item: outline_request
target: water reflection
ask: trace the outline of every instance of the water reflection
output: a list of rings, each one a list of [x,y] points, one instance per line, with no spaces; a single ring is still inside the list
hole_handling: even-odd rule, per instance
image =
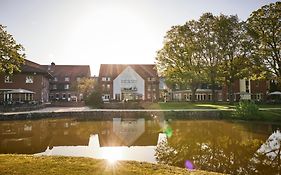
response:
[[[275,153],[279,151],[279,155],[274,158],[280,160],[280,135],[278,141],[273,145],[277,146],[266,151],[260,151],[264,146],[260,147],[267,138],[267,137],[264,131],[272,129],[272,125],[266,125],[254,123],[237,123],[218,121],[209,122],[199,121],[188,123],[182,121],[178,121],[171,123],[171,127],[174,128],[173,137],[169,138],[168,142],[164,142],[157,147],[156,152],[156,158],[158,162],[183,167],[185,167],[187,161],[192,163],[192,168],[225,173],[232,174],[280,174],[280,161],[273,164],[269,163],[265,163],[268,158],[268,151],[275,150]],[[253,128],[256,132],[251,132]],[[254,162],[254,157],[256,158]]]
[[[61,155],[66,156],[85,157],[89,157],[99,159],[106,159],[110,161],[121,160],[127,160],[144,161],[152,163],[156,163],[156,160],[154,156],[157,145],[155,146],[133,146],[129,147],[127,146],[101,147],[98,134],[95,134],[90,137],[88,146],[57,146],[50,148],[48,147],[44,152],[36,154],[37,155]],[[160,133],[158,139],[158,143],[162,143],[166,141],[166,135]]]
[[[116,118],[111,121],[96,121],[82,120],[80,118],[49,119],[30,121],[0,121],[0,153],[21,153],[32,154],[63,155],[80,156],[100,158],[108,158],[126,160],[134,160],[163,163],[183,167],[213,171],[232,174],[281,174],[280,169],[280,133],[276,128],[281,128],[280,124],[257,123],[251,122],[204,120],[177,120],[163,121],[156,117],[152,120],[120,118]]]

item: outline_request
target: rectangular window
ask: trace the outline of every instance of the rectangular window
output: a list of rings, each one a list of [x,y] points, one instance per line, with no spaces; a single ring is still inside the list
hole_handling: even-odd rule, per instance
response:
[[[152,86],[152,90],[155,91],[156,91],[156,85],[154,83]]]
[[[67,75],[67,77],[65,77],[65,81],[68,81],[66,82],[70,81],[70,79]]]
[[[55,83],[53,86],[54,91],[55,90],[57,89],[57,85]]]
[[[64,87],[64,89],[69,89],[69,84],[65,84]]]
[[[5,76],[5,78],[4,82],[7,83],[12,83],[12,77],[10,76]]]
[[[26,76],[26,83],[33,83],[33,76]]]
[[[54,77],[54,81],[58,81],[57,77]]]
[[[102,81],[110,81],[112,79],[109,77],[102,77]]]
[[[151,85],[148,85],[147,90],[147,91],[151,91]]]
[[[250,85],[249,80],[245,80],[246,92],[249,93],[250,91],[249,87],[250,89],[249,85],[250,87],[249,83]]]
[[[107,84],[107,90],[110,90],[110,84]]]

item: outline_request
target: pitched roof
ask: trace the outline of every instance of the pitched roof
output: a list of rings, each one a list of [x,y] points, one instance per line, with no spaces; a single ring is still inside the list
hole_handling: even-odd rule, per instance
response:
[[[90,72],[90,66],[88,65],[44,65],[40,66],[42,67],[46,70],[53,76],[58,78],[59,79],[66,77],[64,76],[75,77],[90,77],[91,73]]]
[[[99,73],[99,77],[110,77],[113,79],[115,79],[123,70],[129,66],[135,70],[142,78],[153,77],[158,77],[157,71],[155,67],[155,64],[101,64],[100,67]]]
[[[44,68],[43,69],[41,65],[26,59],[24,59],[24,64],[21,65],[20,69],[22,73],[32,73],[32,74],[34,73],[47,75],[47,76],[51,77],[51,76],[48,71],[47,72]]]
[[[29,60],[25,59],[25,63],[21,66],[21,72],[26,73],[37,73],[48,74],[49,76],[49,73],[38,64]]]

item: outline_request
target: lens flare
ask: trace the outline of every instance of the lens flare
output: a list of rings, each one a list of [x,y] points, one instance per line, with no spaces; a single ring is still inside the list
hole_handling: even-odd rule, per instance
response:
[[[169,125],[167,128],[166,126],[165,132],[168,138],[169,138],[173,135],[173,131],[171,127]]]
[[[192,162],[188,160],[186,160],[185,163],[185,167],[190,170],[194,170],[194,166]]]

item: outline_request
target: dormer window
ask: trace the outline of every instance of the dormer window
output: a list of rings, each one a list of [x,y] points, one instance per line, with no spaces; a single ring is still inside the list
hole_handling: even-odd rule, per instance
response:
[[[12,77],[10,76],[5,76],[4,82],[7,83],[12,83]]]
[[[26,83],[28,84],[33,83],[33,76],[26,76]]]
[[[69,76],[65,77],[65,81],[67,81],[67,82],[71,79],[68,77]]]

